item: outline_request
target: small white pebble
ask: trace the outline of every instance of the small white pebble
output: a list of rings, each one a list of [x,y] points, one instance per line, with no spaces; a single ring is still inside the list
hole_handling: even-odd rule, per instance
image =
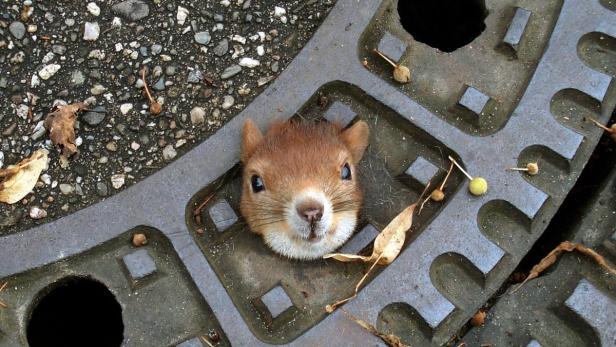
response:
[[[181,6],[178,6],[177,11],[176,17],[177,21],[180,26],[184,24],[190,12],[189,11],[189,10]]]
[[[133,109],[133,105],[130,103],[125,103],[120,106],[120,112],[124,115],[126,115],[129,111]]]
[[[47,214],[46,210],[42,209],[37,206],[34,206],[30,208],[29,214],[32,219],[41,219],[46,217],[48,215]]]
[[[246,38],[239,35],[233,35],[232,40],[238,42],[242,44],[245,44],[246,42]]]
[[[280,17],[286,14],[286,10],[282,7],[276,6],[274,10],[274,14],[276,17]]]
[[[113,188],[118,189],[122,187],[125,183],[125,177],[127,177],[123,174],[114,174],[116,175],[112,175],[110,179],[112,184]]]
[[[87,10],[94,16],[99,16],[100,14],[100,10],[99,6],[95,3],[93,2],[91,2],[87,4]]]
[[[122,23],[120,18],[118,17],[114,17],[112,21],[111,27],[116,29],[120,27],[121,27]]]
[[[240,60],[239,65],[244,67],[253,68],[260,65],[260,63],[259,61],[248,57],[245,57]]]

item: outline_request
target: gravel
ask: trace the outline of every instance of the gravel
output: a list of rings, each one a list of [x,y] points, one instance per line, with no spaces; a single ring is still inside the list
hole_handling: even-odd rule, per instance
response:
[[[235,101],[234,97],[230,95],[225,95],[223,101],[222,106],[221,106],[223,110],[226,110],[230,108],[234,105]]]
[[[29,212],[29,216],[33,219],[41,219],[47,217],[47,211],[37,206],[34,206],[30,208]]]
[[[24,24],[18,21],[13,21],[9,26],[9,30],[12,35],[17,39],[19,40],[23,38],[26,32],[26,28]]]
[[[100,10],[99,6],[95,3],[93,2],[91,2],[87,4],[87,8],[88,12],[94,16],[99,16],[100,14]]]
[[[205,121],[205,110],[201,107],[194,107],[190,112],[190,119],[192,124],[197,125],[203,124]]]
[[[163,156],[164,160],[169,161],[173,159],[177,156],[177,153],[173,145],[167,145],[163,150]]]
[[[259,61],[248,57],[245,57],[240,60],[239,65],[243,67],[254,68],[260,65],[260,63]]]
[[[80,118],[84,121],[84,122],[91,126],[96,126],[103,122],[105,118],[105,113],[103,112],[99,112],[91,111],[86,113]]]
[[[120,112],[124,115],[126,115],[129,111],[133,109],[133,104],[129,103],[125,103],[120,106]]]
[[[51,64],[44,66],[38,73],[38,74],[43,80],[47,80],[57,73],[58,71],[61,67],[61,65],[57,64]]]
[[[70,184],[63,183],[59,185],[60,190],[64,195],[68,195],[72,194],[75,190],[75,186]]]
[[[220,77],[222,79],[228,79],[236,75],[242,71],[241,66],[237,65],[234,65],[230,66],[223,71]]]
[[[189,71],[187,79],[188,84],[189,83],[198,83],[202,81],[204,76],[202,71],[198,69],[194,69],[190,71]]]
[[[96,189],[97,195],[102,196],[100,197],[105,197],[109,195],[108,187],[105,183],[101,182],[97,182],[96,185]]]
[[[98,23],[96,22],[86,22],[84,25],[84,30],[83,39],[87,41],[96,41],[98,38],[100,34],[100,28]]]
[[[210,42],[211,38],[210,33],[206,31],[202,31],[204,32],[199,32],[194,35],[194,39],[197,43],[202,45],[206,45]]]
[[[213,52],[216,56],[220,57],[224,55],[228,52],[229,48],[229,43],[227,39],[226,38],[221,40],[220,40],[218,44],[213,48]]]
[[[250,1],[179,2],[154,0],[110,1],[89,0],[81,2],[62,2],[61,6],[52,6],[44,2],[34,2],[28,19],[22,21],[21,3],[0,6],[0,75],[0,149],[3,167],[16,163],[40,147],[50,150],[49,168],[44,171],[32,193],[15,205],[0,204],[0,222],[11,221],[9,226],[0,229],[0,234],[10,233],[61,217],[97,202],[141,180],[189,150],[215,132],[255,98],[308,40],[332,4],[327,0],[319,0],[307,6],[294,23],[283,24],[274,14],[274,6],[288,7],[272,0]],[[42,122],[55,105],[88,102],[87,110],[78,113],[75,128],[78,153],[68,159],[60,159],[60,153],[51,142]],[[140,71],[145,65],[148,88],[162,106],[162,113],[150,115],[148,99],[144,95]],[[46,216],[40,222],[27,217],[33,206],[45,211]]]
[[[118,3],[112,6],[112,11],[116,14],[128,20],[133,21],[138,21],[148,16],[149,14],[149,7],[147,3],[141,0],[129,0]]]

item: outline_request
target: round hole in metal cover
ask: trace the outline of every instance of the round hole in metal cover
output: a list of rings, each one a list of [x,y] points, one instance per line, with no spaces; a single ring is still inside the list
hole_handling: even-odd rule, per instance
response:
[[[445,52],[451,52],[470,43],[484,31],[486,26],[484,21],[488,14],[484,0],[398,0],[398,11],[403,28],[417,41],[421,42]]]
[[[124,325],[122,319],[122,309],[112,293],[101,283],[90,278],[82,277],[67,277],[44,289],[36,302],[27,325],[27,339],[30,347],[67,347],[88,346],[115,347],[120,346],[123,340]]]

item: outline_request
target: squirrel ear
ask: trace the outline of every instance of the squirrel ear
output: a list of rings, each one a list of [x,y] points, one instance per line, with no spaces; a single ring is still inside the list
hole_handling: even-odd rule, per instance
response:
[[[369,128],[366,122],[362,121],[358,121],[349,128],[342,132],[341,137],[344,142],[351,153],[352,156],[355,163],[358,163],[361,159],[368,144],[369,140]]]
[[[242,131],[242,138],[240,160],[244,163],[248,160],[253,153],[258,144],[262,141],[263,137],[262,133],[253,121],[248,118],[244,123]]]

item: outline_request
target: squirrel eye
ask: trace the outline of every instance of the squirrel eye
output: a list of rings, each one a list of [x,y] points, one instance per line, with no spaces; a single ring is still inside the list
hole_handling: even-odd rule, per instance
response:
[[[351,176],[351,171],[350,167],[348,163],[345,163],[341,170],[341,179],[344,180],[351,180],[352,174]]]
[[[260,192],[265,190],[265,187],[263,181],[261,177],[256,175],[253,175],[251,178],[251,184],[253,192],[256,193]]]

